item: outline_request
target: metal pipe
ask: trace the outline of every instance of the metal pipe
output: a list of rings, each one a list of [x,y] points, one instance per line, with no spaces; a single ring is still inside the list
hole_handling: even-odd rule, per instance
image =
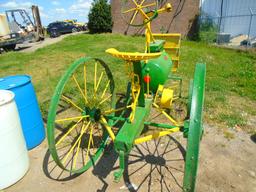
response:
[[[247,49],[249,45],[249,43],[251,31],[252,20],[253,16],[253,12],[251,8],[249,8],[250,14],[251,12],[250,19],[250,20],[248,32],[247,45]]]

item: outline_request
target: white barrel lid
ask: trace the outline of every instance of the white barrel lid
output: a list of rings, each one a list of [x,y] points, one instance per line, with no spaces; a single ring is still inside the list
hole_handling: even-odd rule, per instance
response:
[[[0,106],[4,105],[10,102],[14,99],[15,94],[11,91],[5,90],[1,90],[0,88]]]

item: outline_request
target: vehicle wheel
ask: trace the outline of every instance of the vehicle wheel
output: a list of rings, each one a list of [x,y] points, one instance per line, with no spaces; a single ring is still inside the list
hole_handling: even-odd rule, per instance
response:
[[[72,33],[74,33],[78,32],[78,29],[77,28],[73,28],[72,31]]]
[[[50,30],[50,37],[53,38],[60,36],[60,35],[56,30],[52,30],[51,32]]]
[[[10,44],[12,45],[8,45],[3,47],[4,51],[6,51],[6,52],[15,50],[16,44]]]
[[[192,83],[191,88],[191,101],[189,123],[188,135],[186,153],[185,170],[183,186],[183,192],[191,192],[195,191],[195,187],[196,181],[197,171],[199,156],[199,151],[200,143],[203,132],[202,114],[203,110],[204,95],[205,81],[205,77],[206,69],[205,64],[197,64],[195,71],[194,80],[190,82]]]
[[[123,106],[118,109],[116,107],[116,101],[120,101],[120,97],[115,95],[115,88],[113,76],[107,64],[101,60],[88,57],[82,58],[73,63],[62,77],[57,86],[50,105],[47,126],[48,139],[49,149],[52,156],[57,165],[63,169],[73,173],[81,173],[85,171],[95,164],[98,159],[103,152],[108,142],[108,134],[105,128],[110,122],[107,117],[118,111],[124,111]],[[112,127],[115,122],[111,122]]]

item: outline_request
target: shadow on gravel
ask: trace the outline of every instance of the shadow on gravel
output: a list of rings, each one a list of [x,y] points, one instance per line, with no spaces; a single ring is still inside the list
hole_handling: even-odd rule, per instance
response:
[[[151,191],[155,191],[156,189],[152,189],[151,185],[153,180],[157,180],[158,183],[153,185],[159,185],[157,191],[172,191],[173,185],[169,184],[171,179],[176,187],[177,188],[182,189],[182,184],[179,179],[174,176],[177,172],[183,176],[183,170],[179,167],[172,166],[172,163],[176,161],[183,165],[186,153],[182,145],[174,138],[170,136],[165,136],[170,140],[162,146],[161,139],[156,140],[152,141],[153,146],[148,144],[148,142],[135,146],[134,148],[126,159],[126,166],[123,177],[125,185],[119,189],[122,190],[127,190],[131,192],[141,191],[141,190],[150,192]],[[106,177],[110,174],[119,169],[119,166],[115,166],[116,161],[118,161],[118,155],[115,151],[112,144],[106,150],[104,154],[100,159],[93,169],[92,173],[100,179],[103,184],[102,188],[97,190],[97,192],[105,192],[110,184],[105,181]],[[181,154],[181,158],[167,159],[166,156],[174,152]],[[115,178],[112,174],[110,178]],[[159,150],[160,147],[163,150]],[[132,166],[132,169],[128,168]]]
[[[51,157],[49,150],[47,150],[47,151],[44,158],[43,163],[43,170],[46,176],[51,179],[58,181],[68,181],[73,179],[77,177],[82,174],[76,174],[70,173],[58,167],[58,166]]]
[[[123,177],[125,185],[119,190],[127,190],[131,192],[141,191],[141,190],[149,192],[151,191],[155,191],[157,186],[157,191],[173,191],[173,186],[182,190],[182,181],[177,174],[183,176],[184,172],[182,166],[184,163],[186,152],[182,145],[172,136],[166,136],[167,140],[164,144],[160,139],[138,145],[134,147],[130,154],[126,159],[126,166]],[[102,183],[102,187],[97,189],[97,192],[105,192],[111,184],[106,180],[108,176],[114,179],[113,172],[119,169],[118,159],[118,155],[115,151],[112,143],[106,147],[104,153],[93,167],[92,174],[96,176]],[[43,163],[43,171],[48,178],[58,181],[66,181],[71,180],[79,176],[81,174],[76,174],[70,173],[58,167],[51,157],[49,150],[48,150],[45,155]],[[152,188],[152,183],[154,183],[155,188]],[[176,157],[178,153],[180,157]],[[173,183],[169,183],[171,179]],[[172,164],[176,161],[175,165]]]

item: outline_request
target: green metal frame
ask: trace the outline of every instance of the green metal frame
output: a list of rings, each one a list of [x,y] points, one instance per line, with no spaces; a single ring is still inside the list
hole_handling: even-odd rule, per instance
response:
[[[170,57],[163,48],[164,42],[163,40],[151,42],[149,46],[151,52],[161,52],[161,56],[157,58],[144,61],[133,61],[132,65],[133,69],[134,77],[138,78],[136,83],[140,85],[139,89],[132,87],[128,82],[126,97],[126,105],[131,102],[136,103],[136,107],[132,104],[132,111],[135,108],[133,121],[129,118],[124,117],[125,110],[118,116],[114,113],[103,116],[108,120],[105,131],[103,135],[102,141],[97,151],[87,164],[80,169],[76,170],[68,170],[74,173],[82,173],[91,167],[97,160],[103,152],[108,140],[108,132],[114,141],[114,147],[119,156],[119,170],[114,173],[114,179],[118,182],[124,173],[125,165],[125,159],[132,149],[135,143],[140,143],[145,141],[145,137],[140,137],[145,125],[153,126],[157,128],[165,129],[162,135],[171,134],[171,128],[173,132],[178,131],[182,131],[185,138],[187,138],[187,148],[185,160],[185,166],[183,182],[183,192],[195,192],[199,153],[200,142],[203,134],[202,116],[204,97],[204,93],[206,69],[205,64],[196,64],[194,78],[190,83],[188,100],[187,105],[188,115],[188,119],[181,125],[173,120],[170,116],[169,119],[174,125],[151,122],[146,122],[146,119],[149,115],[152,105],[157,107],[154,101],[159,85],[165,85],[168,79],[179,82],[179,93],[175,95],[175,99],[182,98],[182,78],[175,76],[171,74],[172,62]],[[50,105],[47,127],[49,149],[54,160],[62,169],[67,170],[64,166],[59,159],[55,146],[55,138],[54,133],[56,112],[62,92],[66,83],[76,69],[82,64],[92,59],[97,60],[103,67],[107,68],[107,66],[102,60],[86,57],[78,60],[73,64],[70,67],[61,79],[56,89]],[[113,77],[109,69],[108,77],[111,81],[112,107],[114,110],[115,106],[116,96]],[[152,11],[152,16],[140,25],[131,25],[134,26],[143,26],[147,24],[158,16],[157,9]],[[124,123],[115,136],[111,128],[120,121]],[[92,119],[95,119],[95,114],[100,116],[95,120],[99,120],[101,113],[95,108],[89,114]],[[139,92],[138,98],[133,101],[130,95],[132,91]],[[146,84],[143,80],[145,76],[150,76],[151,80]],[[151,97],[144,97],[147,90],[147,95],[151,95]],[[152,135],[148,135],[150,140]],[[146,28],[150,31],[150,27]],[[157,64],[156,69],[154,65]],[[148,44],[150,41],[146,41]],[[168,117],[164,112],[163,113]]]
[[[183,188],[183,192],[191,192],[195,191],[195,187],[198,163],[200,141],[203,133],[202,122],[202,116],[204,95],[205,77],[206,69],[204,64],[197,64],[195,69],[194,80],[190,82],[188,103],[189,115],[189,120],[185,121],[183,127],[179,130],[184,132],[184,137],[188,137],[187,146],[187,151],[186,155]],[[115,149],[119,154],[119,159],[120,169],[114,173],[115,181],[119,181],[123,174],[125,166],[125,158],[129,153],[134,145],[134,140],[139,137],[145,125],[153,126],[164,129],[168,129],[177,128],[177,126],[170,125],[145,121],[149,114],[152,105],[153,99],[146,99],[144,96],[144,82],[142,82],[143,76],[142,71],[144,63],[143,62],[133,63],[134,73],[138,75],[140,80],[141,90],[140,94],[138,98],[138,103],[136,108],[134,122],[130,122],[129,118],[123,117],[123,111],[121,116],[116,116],[113,114],[106,116],[111,125],[115,124],[119,121],[125,121],[115,138],[114,145]],[[78,67],[88,61],[95,58],[82,58],[73,63],[63,76],[57,86],[50,105],[47,127],[49,149],[52,156],[57,165],[63,169],[75,173],[81,173],[85,171],[95,164],[97,160],[103,152],[108,140],[108,136],[107,132],[103,135],[102,142],[95,154],[86,165],[84,165],[81,169],[75,170],[68,170],[61,162],[58,156],[55,146],[55,137],[54,133],[56,112],[62,92],[66,83]],[[111,72],[108,75],[112,85],[111,90],[114,95],[114,81]],[[128,84],[127,93],[127,104],[131,101],[130,94],[131,89]],[[97,59],[103,66],[107,66],[103,61]],[[115,99],[112,99],[112,107],[115,106]],[[179,78],[174,77],[174,80],[181,80]]]

